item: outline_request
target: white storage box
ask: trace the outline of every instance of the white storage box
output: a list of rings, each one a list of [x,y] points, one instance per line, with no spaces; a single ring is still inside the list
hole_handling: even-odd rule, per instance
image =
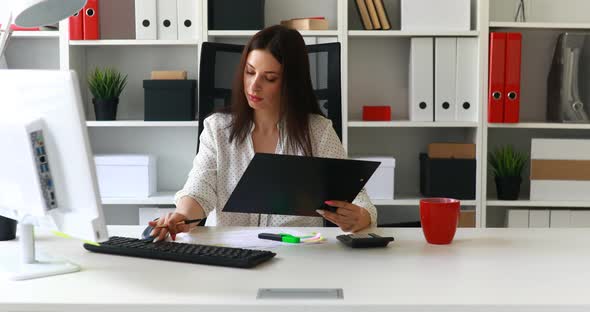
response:
[[[394,199],[394,181],[395,163],[395,159],[391,157],[365,157],[361,158],[352,158],[357,160],[374,161],[382,162],[365,186],[365,188],[369,196],[372,200],[379,199]]]
[[[156,174],[157,174],[155,157],[150,155],[124,154],[118,154],[116,155],[96,155],[94,158],[96,163],[98,183],[101,197],[119,197],[142,198],[150,196],[156,192]]]
[[[401,0],[401,30],[406,31],[469,31],[471,28],[471,0]]]
[[[537,200],[586,201],[590,200],[590,160],[590,140],[586,139],[538,139],[536,138],[531,140],[531,169],[530,200]]]

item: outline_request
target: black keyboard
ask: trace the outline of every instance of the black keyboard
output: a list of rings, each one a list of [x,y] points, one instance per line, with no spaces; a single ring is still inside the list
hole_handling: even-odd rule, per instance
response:
[[[212,265],[245,268],[251,268],[274,257],[275,253],[268,251],[194,244],[161,241],[154,244],[151,240],[112,236],[108,241],[102,243],[98,246],[89,244],[84,244],[84,248],[90,251],[111,254],[156,259]]]

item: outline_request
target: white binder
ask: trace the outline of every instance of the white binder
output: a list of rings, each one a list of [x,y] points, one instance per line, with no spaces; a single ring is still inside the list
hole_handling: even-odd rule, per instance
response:
[[[141,40],[153,40],[157,39],[157,9],[156,0],[135,0],[135,23],[136,39]]]
[[[456,70],[457,48],[457,38],[435,38],[435,57],[434,74],[435,78],[434,87],[434,104],[434,121],[452,121],[456,120]]]
[[[550,215],[550,227],[553,228],[566,228],[570,227],[570,210],[551,210]]]
[[[177,0],[157,0],[157,12],[158,28],[157,26],[158,38],[160,40],[178,40],[178,33],[177,26],[178,28],[177,15]]]
[[[457,38],[456,79],[456,120],[461,121],[471,121],[476,122],[478,119],[478,70],[477,61],[478,57],[477,38]]]
[[[544,209],[546,210],[538,210],[534,209],[529,211],[529,227],[532,228],[548,228],[550,223],[550,210]]]
[[[434,116],[433,95],[434,90],[433,81],[434,67],[433,60],[434,47],[433,38],[421,38],[411,38],[411,46],[409,67],[409,87],[410,91],[409,108],[409,117],[411,121],[433,121]]]
[[[529,210],[527,209],[508,209],[507,212],[507,227],[512,228],[528,228],[529,226]]]
[[[178,40],[185,40],[198,39],[200,30],[201,29],[199,16],[201,15],[199,1],[197,0],[177,0],[177,9],[178,31]]]

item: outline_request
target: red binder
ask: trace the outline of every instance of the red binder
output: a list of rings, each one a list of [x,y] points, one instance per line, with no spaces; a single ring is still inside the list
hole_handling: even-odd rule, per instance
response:
[[[504,119],[504,81],[505,77],[506,37],[506,33],[492,32],[490,33],[489,56],[489,76],[488,111],[488,122],[493,123],[501,123]]]
[[[504,118],[504,123],[515,123],[519,122],[520,100],[521,59],[521,53],[522,33],[507,33],[506,42],[505,91]]]
[[[98,0],[88,0],[86,4],[83,9],[84,12],[83,17],[83,28],[84,40],[99,40],[99,15]]]
[[[69,17],[69,39],[72,40],[82,40],[84,39],[83,28],[83,10],[80,10],[80,11]]]

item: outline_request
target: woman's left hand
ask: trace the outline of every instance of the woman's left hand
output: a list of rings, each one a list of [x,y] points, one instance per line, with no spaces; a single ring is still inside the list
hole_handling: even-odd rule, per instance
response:
[[[339,226],[344,232],[356,232],[368,227],[371,223],[371,218],[369,212],[365,209],[354,204],[343,201],[332,200],[328,201],[325,201],[325,204],[337,208],[335,212],[321,209],[315,210],[326,219]]]

